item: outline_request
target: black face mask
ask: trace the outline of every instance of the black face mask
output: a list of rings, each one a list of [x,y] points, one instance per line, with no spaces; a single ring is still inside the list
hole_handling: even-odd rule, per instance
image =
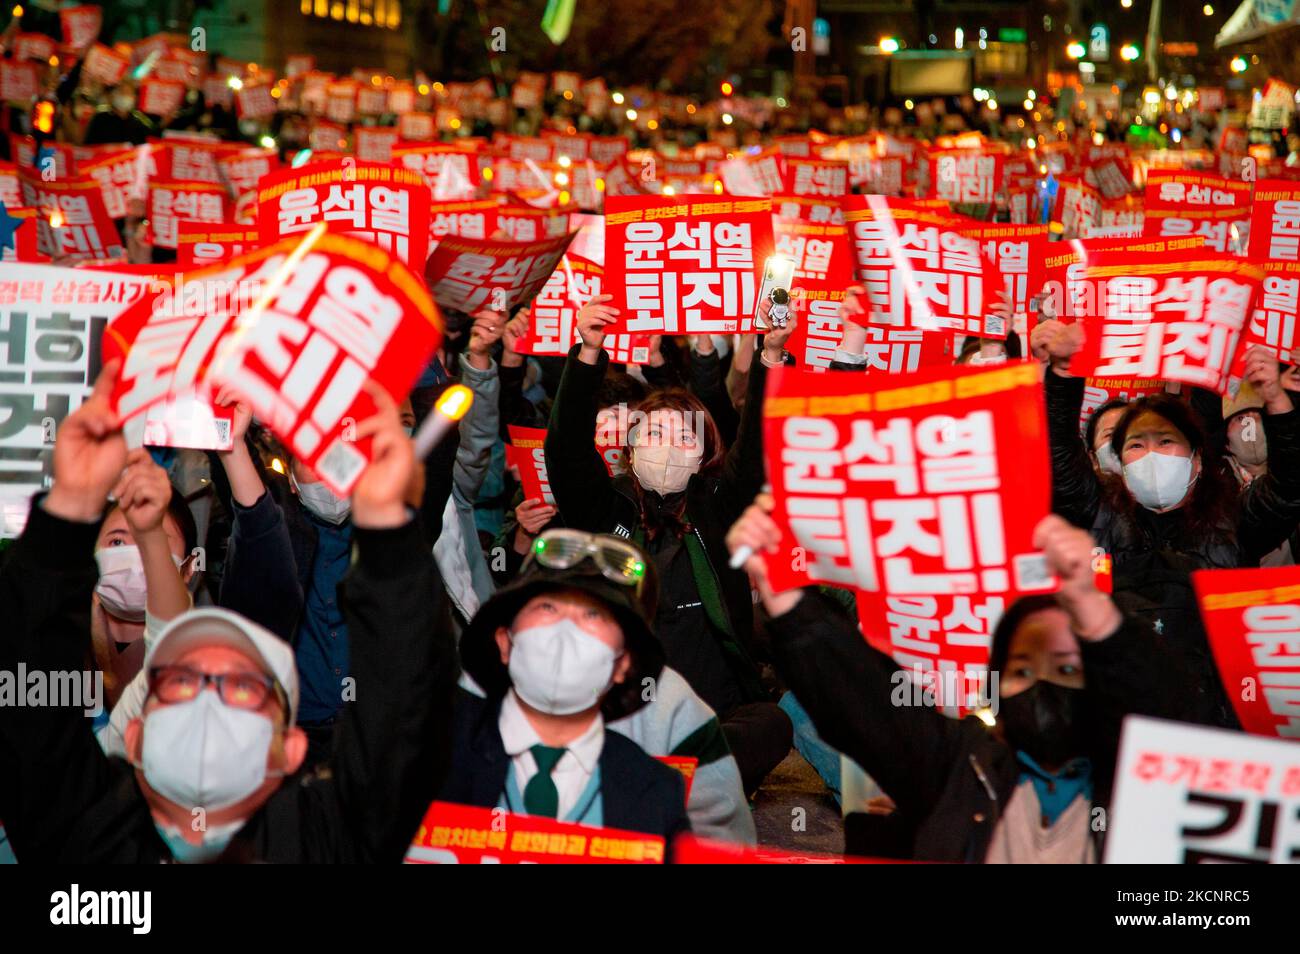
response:
[[[1012,696],[1001,697],[998,719],[1002,724],[1007,742],[1017,749],[1024,752],[1040,765],[1060,766],[1070,759],[1085,753],[1081,728],[1083,690],[1066,687],[1040,679],[1030,688]]]

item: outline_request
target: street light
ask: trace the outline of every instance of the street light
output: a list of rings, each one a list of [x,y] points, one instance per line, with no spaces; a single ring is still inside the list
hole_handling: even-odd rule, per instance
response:
[[[1231,59],[1230,66],[1232,72],[1237,73],[1245,72],[1248,68],[1248,64],[1244,57],[1238,56]]]
[[[1081,43],[1076,41],[1068,44],[1066,48],[1067,55],[1070,59],[1077,60],[1083,57],[1086,51],[1085,46]]]
[[[896,52],[900,49],[900,44],[897,38],[891,37],[882,37],[879,43],[880,50],[886,54],[892,54]]]
[[[1139,46],[1130,43],[1122,46],[1120,50],[1120,56],[1123,61],[1130,62],[1137,60],[1141,55]]]

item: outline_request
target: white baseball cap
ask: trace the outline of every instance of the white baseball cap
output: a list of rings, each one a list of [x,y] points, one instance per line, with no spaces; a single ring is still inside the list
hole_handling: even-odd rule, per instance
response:
[[[205,607],[191,610],[173,619],[161,632],[145,657],[142,670],[147,673],[154,667],[169,664],[196,647],[217,645],[228,646],[252,658],[266,674],[274,678],[285,692],[289,705],[289,726],[295,723],[299,702],[299,684],[293,649],[288,643],[266,629],[229,610],[213,607]]]

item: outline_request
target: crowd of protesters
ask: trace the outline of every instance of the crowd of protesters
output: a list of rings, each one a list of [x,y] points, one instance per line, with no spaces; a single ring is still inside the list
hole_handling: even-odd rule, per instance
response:
[[[215,401],[233,409],[233,448],[222,453],[129,447],[108,397],[119,366],[105,365],[91,396],[58,427],[49,489],[35,496],[23,534],[0,558],[0,670],[101,671],[108,706],[98,720],[65,706],[0,707],[0,813],[11,861],[403,861],[431,802],[441,801],[672,838],[686,832],[750,846],[758,840],[751,800],[795,745],[835,786],[842,754],[880,788],[873,812],[888,819],[856,853],[951,862],[1099,862],[1106,834],[1090,821],[1110,800],[1122,719],[1133,713],[1236,729],[1234,710],[1215,666],[1190,582],[1193,570],[1293,564],[1300,519],[1300,422],[1286,370],[1263,348],[1249,352],[1242,395],[1232,407],[1197,389],[1104,403],[1080,429],[1084,380],[1069,373],[1079,327],[1045,319],[1009,339],[967,339],[954,361],[992,364],[1026,355],[1042,365],[1052,471],[1052,512],[1034,532],[1060,590],[1009,605],[991,636],[989,670],[1002,673],[996,724],[890,703],[897,663],[864,640],[850,594],[824,587],[773,592],[766,570],[791,545],[771,518],[761,417],[768,370],[799,364],[784,347],[806,314],[797,296],[787,325],[756,334],[654,337],[649,365],[618,366],[603,346],[615,296],[602,294],[579,313],[580,342],[563,358],[532,358],[516,348],[527,312],[448,315],[448,338],[406,400],[372,387],[379,413],[357,425],[374,454],[350,496],[338,497],[230,392]],[[182,110],[167,119],[138,112],[131,79],[110,88],[81,79],[79,67],[46,78],[54,122],[35,125],[36,110],[8,106],[9,131],[42,144],[142,143],[171,129],[254,143],[270,135],[286,160],[306,146],[308,116],[283,112],[271,123],[248,122],[192,90]],[[510,425],[542,426],[553,504],[525,495],[502,450]],[[411,436],[451,382],[467,384],[477,400],[449,439],[418,460]],[[605,413],[633,412],[618,473],[611,477],[595,438]],[[618,132],[560,99],[546,115],[511,111],[511,122]],[[847,330],[829,373],[851,373],[867,364],[865,335]],[[120,224],[132,263],[164,260],[141,240],[138,207]],[[1098,545],[1113,559],[1113,592],[1097,589],[1093,565]],[[841,310],[849,330],[866,292],[851,287]],[[690,787],[666,759],[696,759]],[[182,486],[206,488],[201,521]],[[696,129],[637,134],[655,146]],[[464,131],[487,135],[492,123],[479,116]],[[1116,138],[1118,120],[1097,127]]]

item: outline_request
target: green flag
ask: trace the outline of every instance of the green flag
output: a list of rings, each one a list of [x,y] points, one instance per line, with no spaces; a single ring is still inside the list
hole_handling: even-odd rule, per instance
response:
[[[554,45],[561,45],[568,36],[572,25],[577,0],[548,0],[540,25]]]

